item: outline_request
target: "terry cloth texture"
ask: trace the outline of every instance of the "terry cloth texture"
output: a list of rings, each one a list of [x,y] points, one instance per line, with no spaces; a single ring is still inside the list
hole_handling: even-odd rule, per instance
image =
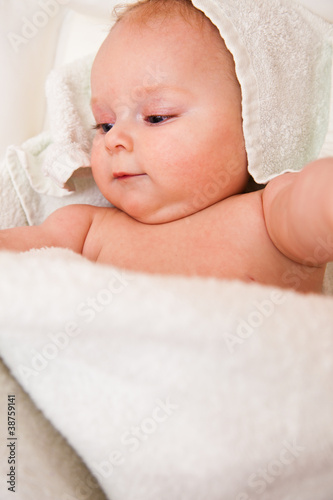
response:
[[[82,459],[110,500],[332,500],[333,478],[332,380],[333,376],[333,298],[312,294],[305,295],[279,289],[234,281],[139,274],[96,264],[65,249],[43,249],[17,255],[9,252],[0,252],[2,311],[0,315],[0,355],[14,376],[38,407]],[[57,465],[67,461],[67,472],[73,467],[68,451],[59,446],[51,446],[55,475],[60,474],[59,485],[48,479],[42,468],[24,468],[18,478],[18,493],[14,500],[76,500],[100,498],[94,490],[72,496],[68,481]],[[22,411],[18,415],[18,464],[28,464],[20,447],[22,437],[32,433]],[[48,444],[44,425],[35,443],[36,455],[41,444]],[[32,477],[39,490],[33,497],[26,493]],[[31,448],[28,465],[37,457]],[[8,387],[5,394],[13,394]]]
[[[265,183],[274,177],[286,171],[297,171],[310,161],[318,157],[326,135],[328,126],[331,78],[333,26],[296,3],[284,0],[193,0],[193,4],[205,13],[218,28],[228,48],[234,56],[237,76],[242,89],[243,125],[250,173],[258,183]]]

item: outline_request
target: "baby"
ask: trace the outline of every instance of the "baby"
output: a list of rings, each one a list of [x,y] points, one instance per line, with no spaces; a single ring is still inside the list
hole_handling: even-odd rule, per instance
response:
[[[92,96],[91,105],[97,123],[91,158],[93,176],[101,192],[115,207],[105,208],[83,205],[73,205],[57,210],[40,226],[9,229],[0,232],[0,248],[20,251],[52,246],[69,248],[94,261],[139,271],[154,273],[208,276],[258,282],[306,292],[320,292],[326,263],[333,260],[333,159],[319,160],[308,165],[299,173],[286,173],[272,180],[264,189],[253,192],[244,192],[248,181],[247,160],[242,127],[241,90],[235,74],[234,62],[217,29],[204,14],[195,8],[189,0],[146,0],[129,7],[122,13],[99,50],[93,65],[91,78]]]

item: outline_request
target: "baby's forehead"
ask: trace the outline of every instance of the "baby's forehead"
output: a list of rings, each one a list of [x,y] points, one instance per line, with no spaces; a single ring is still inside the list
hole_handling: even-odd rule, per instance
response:
[[[145,10],[141,7],[123,14],[114,25],[96,57],[92,72],[92,83],[95,91],[97,85],[100,90],[104,81],[106,89],[115,88],[114,93],[122,92],[126,86],[128,92],[129,86],[142,88],[148,83],[175,80],[178,87],[180,78],[187,85],[190,91],[196,85],[204,85],[205,90],[215,84],[223,90],[226,82],[237,89],[237,102],[240,97],[238,80],[236,74],[233,57],[226,47],[218,30],[204,14],[193,7],[190,13],[191,21],[187,14],[175,9],[165,22],[166,11],[161,12],[157,11]],[[122,88],[110,83],[118,80],[120,73],[123,84]],[[141,73],[142,68],[146,69],[145,74]],[[190,75],[191,79],[186,78]],[[143,15],[148,12],[147,16]]]
[[[202,11],[193,6],[192,2],[185,0],[170,0],[166,1],[156,0],[149,0],[128,6],[117,12],[116,21],[112,27],[111,31],[116,27],[118,23],[127,24],[129,28],[132,26],[138,26],[142,28],[153,28],[157,26],[166,31],[171,27],[172,21],[177,20],[182,23],[191,27],[193,32],[202,38],[208,35],[215,35],[216,49],[222,49],[227,51],[224,41],[215,25],[211,21]]]
[[[207,57],[214,56],[218,59],[217,64],[224,68],[224,72],[238,85],[235,69],[233,56],[228,49],[218,29],[204,13],[193,6],[192,2],[168,0],[167,2],[156,0],[152,0],[144,3],[135,4],[119,14],[115,23],[110,31],[110,35],[121,25],[123,29],[128,29],[129,36],[133,37],[147,30],[155,31],[157,37],[166,36],[170,35],[170,49],[179,42],[181,43],[181,38],[186,36],[197,40],[198,45],[208,47]]]

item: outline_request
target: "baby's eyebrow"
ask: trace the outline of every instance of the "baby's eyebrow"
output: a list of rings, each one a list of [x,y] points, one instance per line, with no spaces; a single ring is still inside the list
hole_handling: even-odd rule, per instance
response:
[[[166,92],[171,92],[175,93],[186,94],[190,91],[184,88],[183,88],[176,85],[168,84],[160,83],[162,84],[147,85],[143,85],[142,87],[142,91],[143,91],[148,95],[149,95]]]
[[[191,90],[170,84],[159,84],[135,86],[135,92],[132,93],[130,100],[124,100],[124,103],[137,104],[143,102],[147,99],[154,99],[157,101],[162,101],[170,96],[174,96],[183,100],[191,95]],[[90,103],[91,108],[94,114],[97,113],[102,113],[111,107],[101,96],[92,96]]]
[[[92,97],[90,101],[90,106],[92,109],[97,108],[99,107],[100,99],[97,97]]]
[[[138,96],[139,94],[148,96],[160,93],[168,92],[172,93],[176,93],[186,95],[184,94],[189,94],[189,90],[178,86],[170,84],[159,83],[157,84],[149,85],[135,86],[135,92]],[[91,107],[96,106],[100,103],[100,97],[92,97],[90,103]]]

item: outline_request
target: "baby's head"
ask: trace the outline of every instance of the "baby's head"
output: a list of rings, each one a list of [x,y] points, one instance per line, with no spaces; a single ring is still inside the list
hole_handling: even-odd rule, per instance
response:
[[[241,115],[241,91],[236,77],[233,59],[226,47],[217,29],[203,13],[195,8],[189,0],[144,0],[122,12],[96,56],[92,72],[92,107],[97,126],[91,160],[94,177],[103,195],[117,207],[139,221],[151,224],[169,222],[197,212],[229,196],[242,191],[248,178]]]

